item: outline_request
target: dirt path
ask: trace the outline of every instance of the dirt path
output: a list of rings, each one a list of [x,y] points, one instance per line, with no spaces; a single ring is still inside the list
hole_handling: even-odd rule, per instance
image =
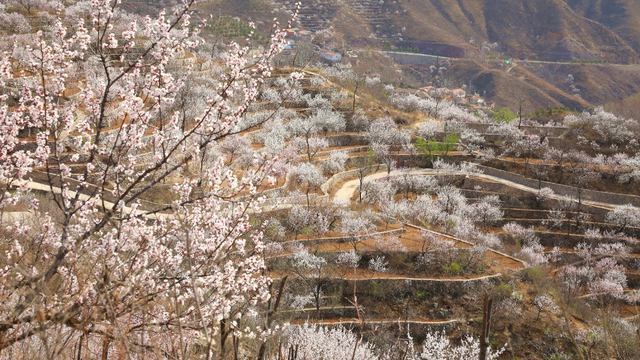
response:
[[[359,179],[356,179],[345,182],[339,190],[335,194],[333,198],[334,203],[339,204],[346,204],[350,203],[352,197],[359,185]],[[435,170],[431,169],[419,169],[417,170],[411,170],[409,174],[416,175],[436,175]],[[387,176],[387,171],[382,171],[366,176],[363,181],[369,181],[378,179],[383,178]],[[398,176],[402,174],[397,171],[392,171],[389,176]],[[433,174],[424,172],[421,170],[434,170]]]
[[[491,274],[487,275],[448,277],[441,277],[437,278],[427,277],[407,277],[398,275],[379,273],[366,269],[357,269],[357,277],[348,270],[343,277],[337,276],[329,276],[324,278],[328,280],[361,281],[368,281],[372,280],[379,281],[385,280],[408,281],[422,282],[461,283],[485,280],[502,277],[502,273]],[[281,274],[274,272],[270,274],[273,280],[278,280],[282,278]]]
[[[56,194],[61,194],[61,188],[57,187],[52,187],[48,185],[30,181],[26,185],[29,189],[55,193]],[[84,200],[89,200],[90,196],[81,193],[79,196],[79,199]],[[104,205],[109,208],[113,208],[115,204],[111,202],[103,201]],[[124,213],[129,213],[133,210],[129,207],[124,206]],[[141,215],[146,212],[138,209],[136,212],[137,215]],[[76,191],[68,191],[68,193],[75,197]],[[148,217],[154,219],[158,217],[154,214],[152,215],[147,215]]]
[[[436,325],[446,325],[460,322],[462,321],[457,319],[445,320],[433,320],[411,319],[407,320],[397,319],[372,319],[365,321],[365,325],[373,325],[398,324],[413,324]],[[343,325],[347,324],[360,325],[360,320],[353,318],[343,318],[339,319],[322,319],[317,321],[317,324],[322,325]],[[314,320],[307,320],[303,321],[295,321],[292,323],[298,325],[303,324],[308,321],[316,323]]]
[[[509,180],[490,175],[478,173],[449,172],[446,174],[455,175],[465,175],[470,177],[474,177],[499,183],[521,190],[536,194],[538,193],[538,189],[533,187],[525,186]],[[335,194],[333,200],[336,203],[349,203],[359,184],[359,180],[356,179],[345,183],[342,186]],[[417,175],[432,176],[445,173],[446,172],[434,169],[414,169],[410,171],[410,175]],[[598,202],[586,200],[582,200],[583,204],[585,204],[610,210],[618,205],[615,204]],[[382,178],[386,176],[386,172],[379,172],[365,177],[365,181],[368,181]],[[557,194],[550,197],[559,200],[564,200],[577,201],[573,198]],[[390,176],[398,176],[402,174],[400,171],[392,171]]]

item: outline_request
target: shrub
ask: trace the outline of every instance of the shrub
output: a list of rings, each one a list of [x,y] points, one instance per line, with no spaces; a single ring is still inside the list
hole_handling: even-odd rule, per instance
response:
[[[452,262],[448,265],[443,267],[443,271],[448,274],[451,275],[460,275],[458,274],[462,273],[462,267],[456,262]]]

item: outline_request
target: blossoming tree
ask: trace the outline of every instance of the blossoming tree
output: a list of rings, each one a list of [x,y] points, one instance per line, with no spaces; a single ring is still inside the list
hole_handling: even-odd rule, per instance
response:
[[[193,120],[185,127],[179,113],[161,113],[173,102],[187,75],[176,77],[166,69],[172,58],[201,41],[197,36],[202,26],[190,27],[189,10],[195,0],[184,0],[173,11],[126,24],[126,30],[118,34],[114,16],[120,4],[120,0],[93,0],[89,17],[81,17],[71,33],[59,17],[52,36],[36,33],[15,105],[8,106],[7,94],[2,95],[0,111],[0,211],[6,212],[32,189],[49,192],[51,201],[31,201],[30,208],[41,218],[38,226],[23,222],[2,222],[0,265],[0,354],[19,354],[41,358],[94,358],[120,354],[158,354],[162,357],[183,357],[199,343],[208,358],[225,355],[227,339],[264,337],[270,333],[255,316],[260,304],[268,300],[270,279],[264,274],[262,229],[251,227],[249,214],[260,211],[257,191],[271,180],[272,157],[256,155],[241,179],[225,168],[221,157],[200,170],[200,161],[206,149],[243,130],[236,127],[258,95],[266,77],[271,73],[270,59],[283,48],[285,32],[275,27],[270,45],[261,56],[249,59],[246,49],[232,43],[225,66],[227,70],[215,80],[214,90]],[[156,207],[143,200],[162,186],[173,194],[172,203]],[[11,55],[5,53],[0,61],[1,84],[14,77]],[[72,83],[72,71],[86,69],[82,80]],[[38,133],[25,140],[26,129],[38,129]],[[293,81],[302,74],[292,73]]]

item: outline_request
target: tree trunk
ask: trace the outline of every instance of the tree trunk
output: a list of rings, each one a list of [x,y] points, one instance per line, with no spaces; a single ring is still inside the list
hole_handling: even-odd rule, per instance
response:
[[[353,101],[352,108],[352,112],[355,113],[356,99],[356,95],[359,85],[358,81],[356,79],[356,86],[354,90]]]
[[[488,351],[490,330],[491,321],[492,305],[493,299],[489,297],[487,293],[485,295],[483,311],[482,334],[480,340],[480,349],[479,360],[486,360]]]
[[[220,360],[224,360],[225,352],[225,345],[229,332],[226,327],[226,320],[221,320],[220,323],[220,351],[219,358]]]

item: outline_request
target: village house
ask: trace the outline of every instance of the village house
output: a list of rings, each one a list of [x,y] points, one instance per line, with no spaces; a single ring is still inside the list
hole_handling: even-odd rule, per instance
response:
[[[341,61],[342,57],[341,54],[328,50],[320,50],[319,56],[328,61],[333,63]]]
[[[475,104],[482,104],[484,103],[484,99],[481,98],[479,94],[475,94],[474,96],[470,98],[470,103]]]
[[[287,29],[285,30],[286,36],[286,38],[290,39],[294,39],[295,37],[296,29],[294,28],[290,28],[292,29]]]
[[[306,41],[307,42],[312,40],[313,36],[312,32],[311,32],[307,30],[301,30],[296,33],[296,40],[302,41]]]
[[[286,39],[287,43],[284,47],[284,50],[290,50],[294,48],[295,46],[295,40],[291,39]]]
[[[462,89],[454,89],[456,90],[451,90],[450,93],[452,96],[460,98],[464,98],[466,96],[466,92]]]
[[[296,28],[286,29],[286,36],[288,39],[307,42],[312,40],[313,36],[312,32],[311,32],[307,30],[303,30]]]

